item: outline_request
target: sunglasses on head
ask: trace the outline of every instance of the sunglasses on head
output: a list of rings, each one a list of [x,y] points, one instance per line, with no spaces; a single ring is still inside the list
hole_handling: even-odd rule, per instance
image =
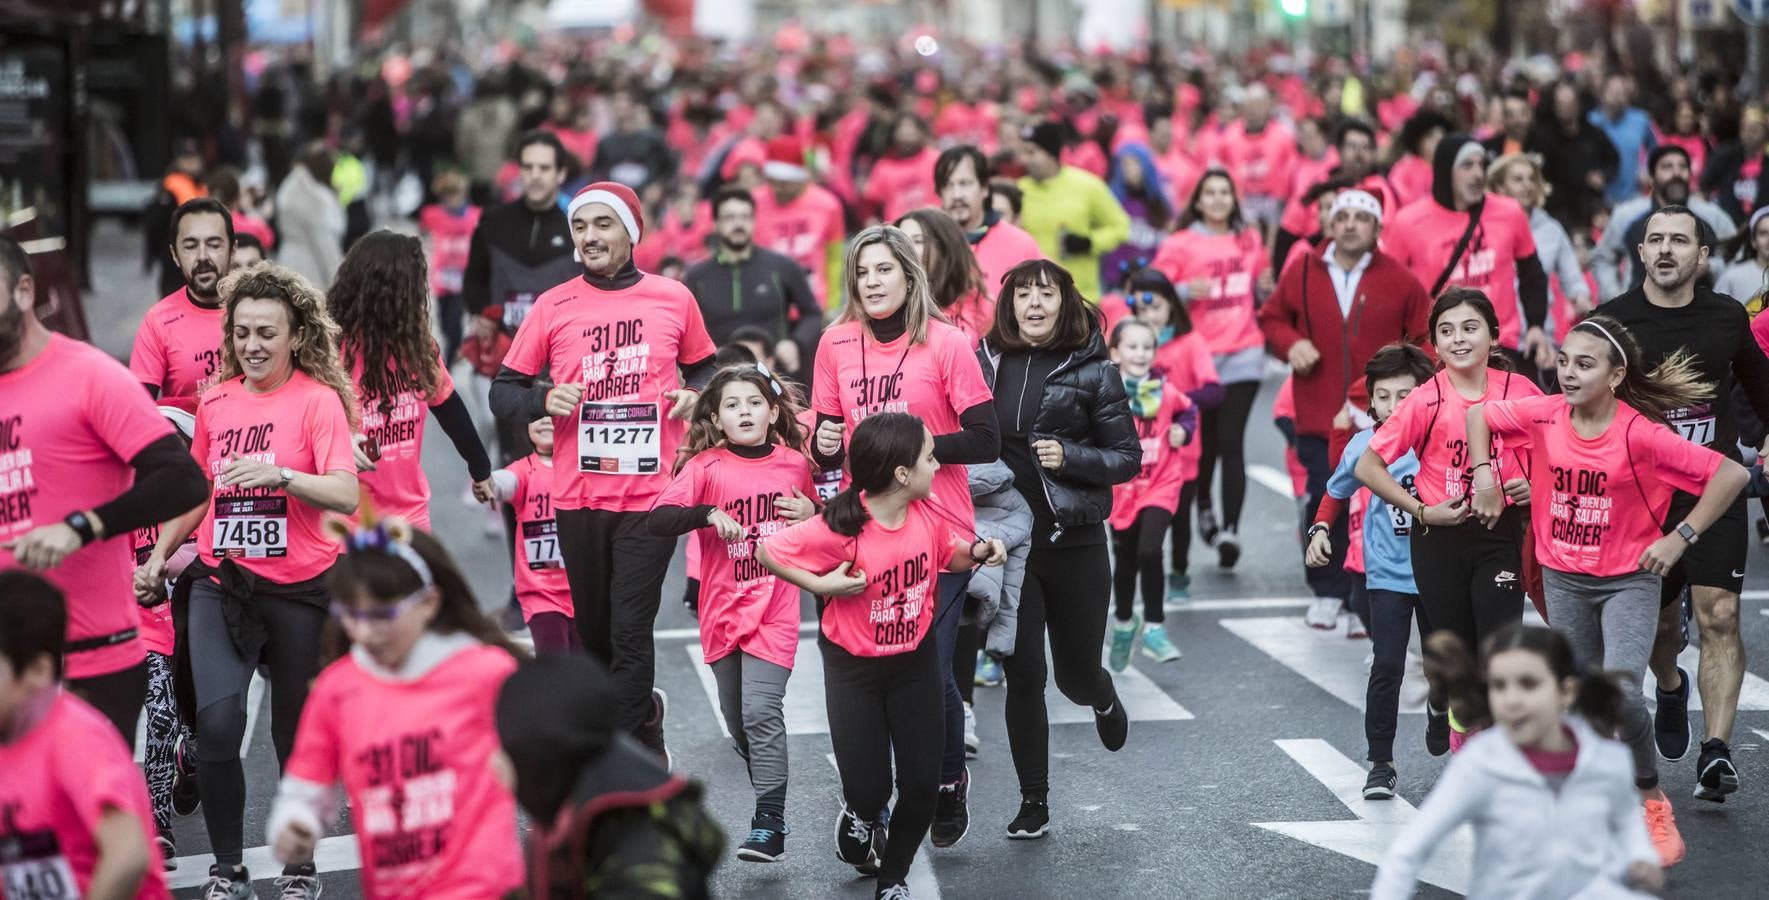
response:
[[[378,604],[365,608],[357,607],[335,599],[329,605],[331,615],[343,622],[367,623],[372,622],[390,622],[396,620],[425,599],[427,588],[420,589],[391,604]]]
[[[1130,294],[1126,297],[1126,304],[1133,308],[1140,306],[1152,306],[1158,300],[1165,300],[1165,296],[1149,291],[1143,291]]]

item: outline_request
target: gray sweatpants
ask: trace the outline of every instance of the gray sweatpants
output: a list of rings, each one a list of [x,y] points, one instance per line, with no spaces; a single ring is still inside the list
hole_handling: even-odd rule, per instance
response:
[[[756,797],[756,817],[773,817],[783,824],[788,770],[788,746],[783,707],[783,697],[791,670],[737,650],[710,664],[717,684],[721,712],[739,753],[745,758]]]
[[[1662,578],[1644,571],[1604,578],[1564,572],[1543,567],[1544,589],[1550,625],[1570,642],[1577,665],[1590,671],[1599,669],[1620,675],[1622,699],[1617,738],[1627,744],[1633,755],[1637,786],[1643,789],[1658,786],[1657,753],[1651,722],[1641,686],[1656,634]]]

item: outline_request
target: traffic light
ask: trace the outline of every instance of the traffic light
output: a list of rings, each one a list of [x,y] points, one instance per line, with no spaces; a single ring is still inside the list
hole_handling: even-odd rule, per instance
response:
[[[1289,18],[1296,19],[1305,17],[1308,13],[1308,0],[1279,0],[1280,9],[1283,15]]]

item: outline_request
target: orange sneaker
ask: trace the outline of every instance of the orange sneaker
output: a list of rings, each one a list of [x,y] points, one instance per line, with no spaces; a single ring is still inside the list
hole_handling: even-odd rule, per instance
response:
[[[1645,800],[1645,819],[1651,840],[1659,855],[1663,867],[1668,868],[1682,861],[1686,854],[1685,844],[1677,828],[1669,800]]]

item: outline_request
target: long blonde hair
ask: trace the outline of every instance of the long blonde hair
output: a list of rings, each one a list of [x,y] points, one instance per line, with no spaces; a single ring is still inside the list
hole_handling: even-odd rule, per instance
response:
[[[927,338],[927,323],[930,319],[950,324],[933,299],[928,276],[920,261],[918,253],[906,234],[895,226],[879,225],[865,229],[850,242],[846,255],[844,277],[847,301],[830,327],[857,320],[871,334],[873,325],[860,307],[857,268],[858,257],[865,248],[874,244],[883,244],[892,254],[903,271],[906,282],[906,332],[914,343],[925,343]]]
[[[215,383],[220,384],[244,375],[233,342],[234,313],[239,302],[246,299],[280,299],[289,312],[294,367],[338,394],[353,430],[361,426],[350,375],[342,366],[339,353],[340,329],[328,312],[324,296],[293,270],[271,262],[262,262],[231,274],[221,280],[217,288],[224,310],[221,369]]]

